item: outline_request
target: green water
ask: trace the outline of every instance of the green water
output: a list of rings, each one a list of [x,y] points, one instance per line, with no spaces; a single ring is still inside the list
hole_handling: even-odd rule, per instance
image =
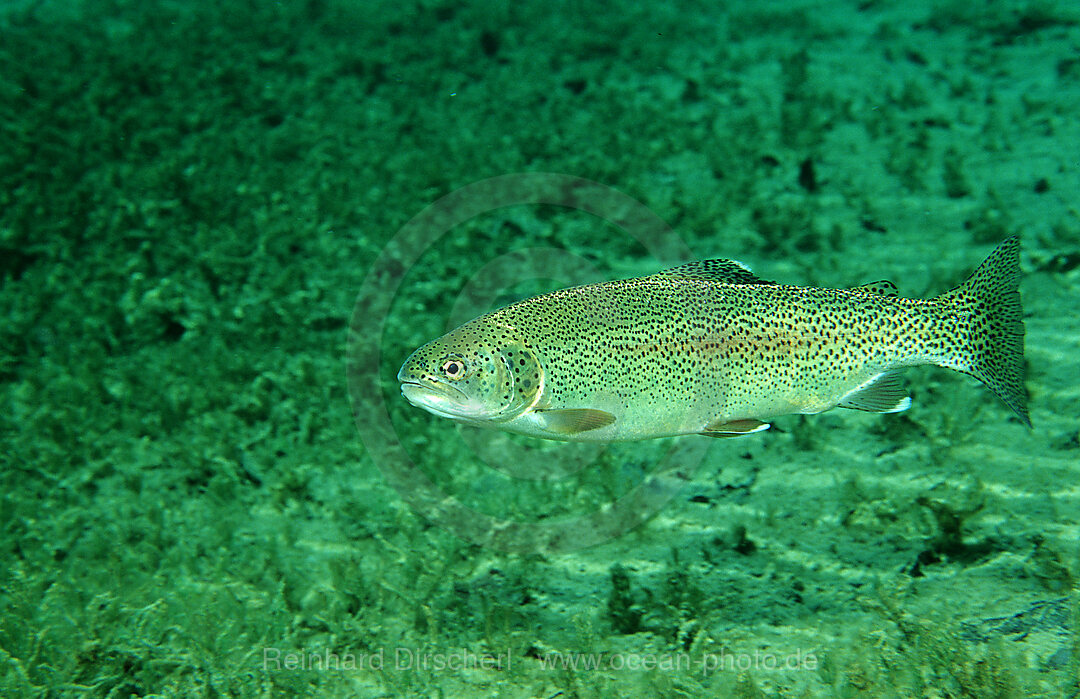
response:
[[[1080,118],[1080,12],[1068,2],[959,2],[547,3],[175,2],[0,2],[0,300],[0,696],[225,697],[1079,696],[1080,309]],[[736,439],[681,438],[605,446],[555,443],[459,426],[408,405],[393,376],[411,350],[475,315],[535,293],[582,283],[648,274],[694,258],[734,258],[778,282],[838,287],[891,278],[904,296],[929,297],[958,284],[999,240],[1021,235],[1031,431],[975,379],[932,367],[906,372],[913,407],[894,416],[845,411],[781,418],[770,431]]]

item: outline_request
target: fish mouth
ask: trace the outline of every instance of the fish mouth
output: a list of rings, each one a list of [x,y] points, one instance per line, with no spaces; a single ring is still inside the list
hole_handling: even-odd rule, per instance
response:
[[[452,386],[443,383],[431,382],[402,381],[400,389],[402,395],[410,404],[428,411],[438,416],[457,419],[474,417],[476,413],[470,410],[470,400],[463,392]]]

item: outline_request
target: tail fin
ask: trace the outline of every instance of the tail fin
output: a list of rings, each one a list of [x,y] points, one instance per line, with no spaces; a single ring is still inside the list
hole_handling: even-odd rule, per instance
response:
[[[937,297],[938,301],[945,302],[959,322],[955,362],[950,362],[949,367],[974,376],[986,385],[1014,411],[1027,426],[1031,426],[1023,383],[1024,367],[1024,328],[1019,290],[1020,271],[1019,260],[1020,242],[1017,237],[1010,237],[999,245],[962,285]]]

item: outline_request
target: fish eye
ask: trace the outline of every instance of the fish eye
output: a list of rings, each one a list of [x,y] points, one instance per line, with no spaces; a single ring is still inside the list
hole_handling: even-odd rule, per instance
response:
[[[463,361],[456,359],[448,359],[442,364],[441,369],[444,375],[451,380],[457,380],[463,378],[466,372],[466,366]]]

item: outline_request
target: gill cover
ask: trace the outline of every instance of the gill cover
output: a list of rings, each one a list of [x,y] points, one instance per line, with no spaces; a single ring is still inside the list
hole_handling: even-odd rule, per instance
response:
[[[505,421],[518,417],[536,405],[542,396],[544,384],[544,373],[542,364],[534,351],[523,344],[517,343],[503,349],[498,355],[502,362],[497,362],[496,378],[501,382],[504,392],[502,396],[502,407],[492,416],[492,420]]]

